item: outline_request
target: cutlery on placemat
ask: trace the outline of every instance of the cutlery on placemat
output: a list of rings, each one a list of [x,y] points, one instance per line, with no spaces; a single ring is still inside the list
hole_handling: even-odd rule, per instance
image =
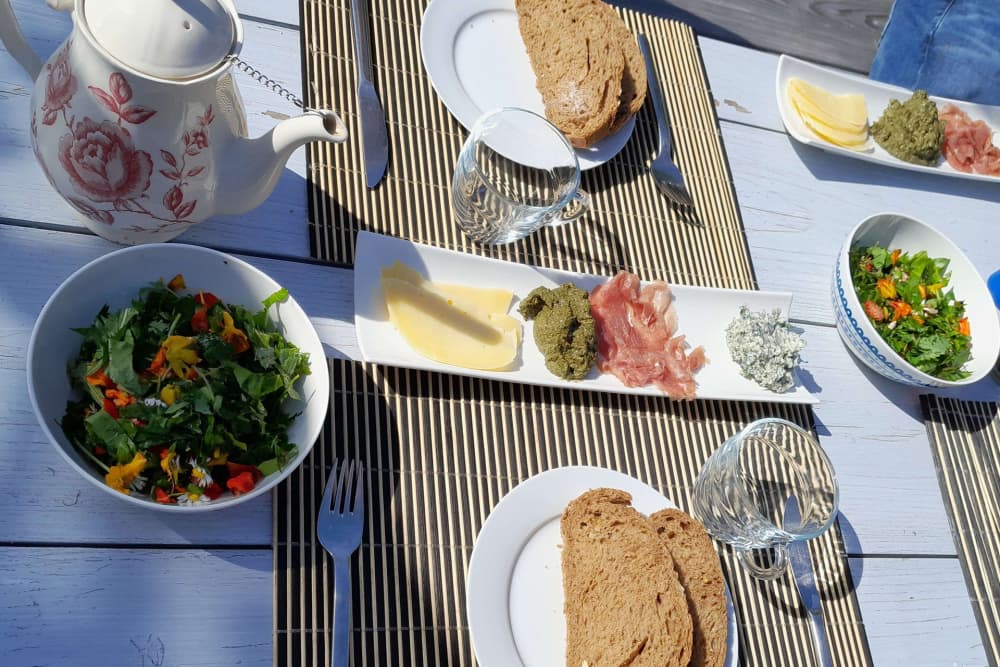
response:
[[[369,188],[375,187],[381,180],[386,170],[388,159],[388,142],[385,116],[372,81],[372,72],[371,51],[369,37],[369,13],[368,0],[351,0],[351,11],[358,81],[359,115],[366,183]]]
[[[810,552],[806,540],[794,540],[787,545],[789,563],[792,569],[798,593],[808,613],[817,657],[822,667],[832,667],[832,658],[828,638],[823,621],[820,598],[817,590]],[[783,523],[786,529],[797,528],[802,524],[797,498],[793,496],[788,499],[784,512]]]
[[[351,584],[349,566],[350,557],[361,543],[365,514],[363,480],[363,466],[359,460],[339,464],[335,461],[326,485],[317,520],[317,535],[322,545],[334,559],[334,581],[335,589],[332,639],[331,644],[331,667],[346,667],[349,663],[350,639]]]
[[[645,61],[649,95],[652,101],[659,132],[659,149],[651,164],[651,172],[660,191],[677,204],[691,207],[692,201],[680,171],[671,158],[672,142],[665,99],[653,66],[649,45],[646,36],[640,33],[637,39]]]

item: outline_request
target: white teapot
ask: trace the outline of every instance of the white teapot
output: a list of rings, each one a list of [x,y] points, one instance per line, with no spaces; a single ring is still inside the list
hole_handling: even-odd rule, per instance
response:
[[[279,122],[270,132],[256,139],[247,138],[246,116],[230,70],[242,44],[242,26],[231,0],[46,0],[52,8],[72,12],[73,30],[44,66],[20,33],[8,0],[0,0],[0,40],[34,80],[30,124],[33,150],[50,183],[82,217],[85,224],[97,234],[114,242],[129,244],[169,240],[209,216],[242,213],[260,204],[272,191],[292,150],[311,140],[342,142],[348,137],[344,123],[332,112],[310,112]]]

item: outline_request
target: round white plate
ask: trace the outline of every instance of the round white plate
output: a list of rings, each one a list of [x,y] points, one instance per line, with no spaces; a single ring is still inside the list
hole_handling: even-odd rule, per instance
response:
[[[483,113],[502,107],[518,107],[530,110],[544,116],[544,105],[535,85],[535,77],[519,32],[513,0],[433,0],[424,11],[420,38],[423,63],[434,88],[448,109],[466,129],[470,129]],[[576,150],[581,169],[586,170],[601,165],[616,155],[628,141],[634,128],[634,116],[622,129],[589,148]]]
[[[585,491],[601,487],[617,488],[632,494],[632,505],[641,513],[649,514],[675,505],[651,487],[625,474],[600,468],[579,466],[553,469],[526,480],[505,496],[489,515],[476,541],[471,558],[467,583],[467,614],[474,650],[481,667],[523,665],[527,667],[561,665],[565,663],[565,627],[562,589],[560,518],[566,505]],[[728,652],[726,666],[737,664],[738,646],[734,612],[727,587]]]

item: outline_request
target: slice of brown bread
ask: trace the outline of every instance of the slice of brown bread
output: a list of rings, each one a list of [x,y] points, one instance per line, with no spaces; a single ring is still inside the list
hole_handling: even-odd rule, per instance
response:
[[[515,0],[519,29],[536,77],[536,86],[543,98],[546,117],[565,134],[572,145],[579,147],[590,146],[609,134],[619,111],[625,67],[625,60],[619,40],[609,29],[605,5],[599,0]]]
[[[561,518],[563,580],[567,636],[566,667],[687,667],[691,656],[692,624],[684,595],[665,545],[645,517],[630,506],[631,495],[619,490],[602,488],[585,492],[567,506]]]
[[[627,27],[618,11],[609,5],[602,3],[603,11],[607,18],[608,26],[615,39],[621,46],[625,63],[619,107],[610,130],[611,135],[616,132],[643,106],[647,92],[647,79],[645,62],[635,37]]]
[[[693,621],[693,649],[690,663],[692,667],[721,667],[726,660],[728,630],[723,576],[719,560],[710,537],[701,523],[682,511],[675,509],[667,509],[650,515],[649,521],[667,547],[673,559],[673,563],[686,594],[689,611]]]

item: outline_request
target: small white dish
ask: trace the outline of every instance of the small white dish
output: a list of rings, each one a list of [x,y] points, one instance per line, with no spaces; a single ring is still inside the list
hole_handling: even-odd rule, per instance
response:
[[[519,32],[514,0],[433,0],[427,7],[422,18],[420,40],[423,63],[433,86],[447,108],[468,131],[484,113],[503,107],[520,107],[544,116],[544,105],[535,85],[535,77]],[[633,131],[635,122],[634,116],[622,129],[589,148],[576,149],[581,171],[594,168],[610,160],[625,146]]]
[[[838,331],[849,350],[871,369],[889,379],[912,386],[935,387],[957,387],[977,382],[990,373],[1000,355],[1000,321],[991,295],[984,280],[964,253],[942,234],[925,223],[901,214],[881,213],[866,218],[848,234],[838,255],[832,282],[832,298]],[[964,366],[971,374],[968,378],[956,381],[946,381],[923,372],[903,359],[879,334],[865,313],[854,289],[849,256],[852,249],[877,244],[888,249],[898,249],[911,254],[924,250],[932,258],[948,258],[951,277],[948,285],[957,300],[964,302],[966,315],[969,319],[972,342],[972,357]]]
[[[869,137],[870,149],[863,151],[855,151],[828,142],[811,131],[802,120],[787,98],[786,87],[789,79],[798,78],[825,89],[834,94],[846,94],[855,93],[864,95],[870,124],[878,120],[893,98],[902,102],[910,98],[914,91],[869,79],[863,76],[846,73],[812,64],[783,54],[779,59],[776,75],[776,101],[784,125],[789,135],[798,142],[833,153],[902,169],[982,181],[1000,181],[1000,177],[959,171],[953,168],[942,155],[935,166],[927,166],[910,163],[894,157]],[[983,120],[995,131],[1000,130],[1000,107],[972,103],[933,96],[929,96],[940,108],[945,104],[952,104],[966,112],[974,120]]]
[[[466,597],[467,615],[473,645],[479,664],[485,667],[508,667],[521,664],[527,667],[560,665],[565,663],[565,622],[563,612],[564,595],[562,587],[560,517],[568,502],[590,489],[604,487],[620,489],[632,494],[632,506],[645,515],[676,506],[653,488],[623,473],[595,467],[573,466],[549,470],[524,481],[504,496],[487,518],[476,540],[469,566]],[[726,589],[728,637],[727,667],[738,662],[738,641],[734,611],[727,585]]]
[[[462,284],[475,287],[501,287],[514,291],[515,300],[508,313],[518,320],[517,301],[542,284],[551,288],[570,281],[587,292],[612,277],[574,273],[503,261],[424,245],[362,231],[357,239],[354,285],[356,335],[363,358],[368,361],[390,365],[521,383],[574,389],[660,396],[664,395],[656,386],[626,387],[613,375],[599,373],[595,367],[583,381],[568,381],[555,376],[545,368],[544,358],[534,342],[532,322],[523,322],[523,344],[511,370],[484,371],[443,364],[421,356],[408,345],[388,319],[381,291],[381,270],[397,261],[411,266],[432,281]],[[793,389],[781,394],[774,393],[741,376],[738,365],[731,358],[725,338],[725,328],[737,315],[742,304],[755,311],[779,309],[787,319],[792,299],[792,294],[671,285],[681,333],[692,347],[704,346],[709,363],[696,374],[697,398],[795,403],[818,403],[817,399],[799,380]]]

